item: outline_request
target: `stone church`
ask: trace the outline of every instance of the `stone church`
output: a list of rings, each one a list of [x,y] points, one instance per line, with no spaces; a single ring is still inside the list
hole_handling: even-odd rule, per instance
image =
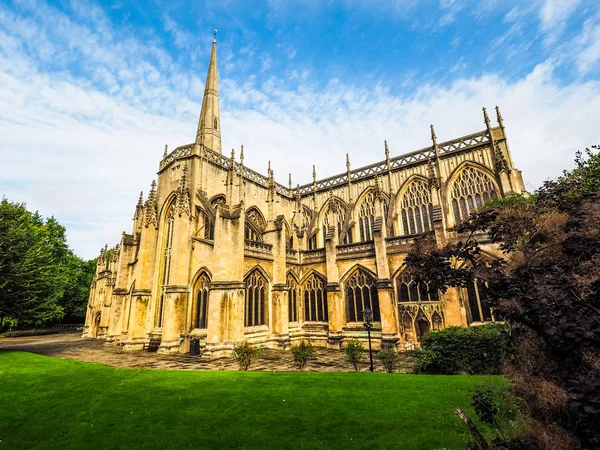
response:
[[[384,143],[385,159],[353,170],[347,158],[345,172],[320,180],[313,171],[312,183],[292,187],[276,183],[270,166],[265,176],[245,166],[243,146],[239,154],[222,154],[216,43],[214,39],[195,142],[165,152],[145,201],[142,194],[135,209],[132,233],[124,233],[117,247],[101,249],[89,298],[84,336],[105,339],[107,344],[120,344],[124,350],[140,350],[152,344],[162,353],[187,352],[200,346],[211,355],[225,354],[244,339],[253,344],[282,349],[303,338],[330,348],[341,348],[349,338],[366,339],[361,313],[368,307],[374,315],[374,347],[394,345],[398,348],[413,348],[425,334],[453,325],[467,326],[495,319],[477,281],[466,288],[449,290],[444,294],[429,289],[424,282],[417,283],[402,263],[414,239],[428,234],[441,244],[453,235],[454,226],[486,201],[524,192],[522,176],[513,164],[500,111],[496,108],[497,124],[492,125],[484,107],[481,131],[439,143],[432,125],[430,146],[394,157]]]

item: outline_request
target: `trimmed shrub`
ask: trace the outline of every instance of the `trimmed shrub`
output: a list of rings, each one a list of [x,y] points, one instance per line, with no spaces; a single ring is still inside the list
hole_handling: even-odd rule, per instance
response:
[[[419,372],[438,374],[499,374],[501,370],[502,355],[507,344],[507,334],[503,325],[495,324],[467,327],[450,327],[440,331],[430,333],[423,338],[421,350],[417,351]]]
[[[347,345],[344,351],[345,353],[345,360],[351,363],[355,371],[360,371],[360,365],[364,358],[364,348],[361,342],[357,339],[352,339],[347,342]]]
[[[380,350],[378,353],[378,357],[384,368],[387,373],[393,373],[395,369],[398,362],[398,354],[394,347],[390,347]]]
[[[294,362],[300,371],[303,371],[308,363],[309,360],[316,360],[316,350],[312,343],[303,339],[300,343],[295,345],[291,345],[290,349],[293,355]]]
[[[258,347],[253,347],[246,341],[244,341],[235,345],[233,350],[232,357],[238,364],[241,371],[242,370],[247,371],[253,361],[259,359],[262,353],[262,348]]]

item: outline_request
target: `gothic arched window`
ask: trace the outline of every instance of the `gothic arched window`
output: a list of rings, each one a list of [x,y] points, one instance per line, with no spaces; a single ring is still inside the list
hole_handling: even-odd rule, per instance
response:
[[[200,229],[198,234],[205,239],[210,240],[214,240],[214,223],[208,213],[203,210],[199,210],[199,225]]]
[[[372,191],[367,194],[360,207],[358,215],[360,238],[361,241],[371,241],[374,237],[373,230],[375,215],[374,194]]]
[[[256,269],[245,278],[246,292],[244,319],[244,325],[248,327],[266,324],[266,301],[268,293],[268,282],[258,269]]]
[[[407,302],[416,302],[439,301],[439,292],[435,289],[430,290],[427,284],[423,281],[417,282],[412,275],[406,272],[404,272],[396,278],[396,289],[398,302],[402,303]]]
[[[453,185],[451,193],[452,201],[452,207],[455,223],[458,223],[466,218],[478,208],[491,199],[498,199],[498,194],[495,185],[491,178],[482,171],[472,167],[465,167],[459,174]]]
[[[245,240],[256,241],[262,241],[263,239],[262,235],[266,226],[266,222],[261,212],[256,208],[252,208],[246,212],[245,235]]]
[[[194,324],[193,328],[205,329],[207,328],[208,308],[208,300],[210,281],[209,277],[204,273],[199,279],[196,285],[196,293],[194,317]]]
[[[326,238],[329,228],[333,226],[333,222],[337,222],[337,230],[338,242],[341,244],[347,244],[352,243],[352,237],[351,230],[348,230],[342,237],[342,227],[345,221],[346,212],[339,199],[334,199],[329,202],[326,213],[323,217],[322,236],[323,234],[323,247],[325,244]]]
[[[345,288],[347,307],[347,316],[348,322],[362,322],[362,313],[367,307],[373,311],[373,321],[380,321],[380,316],[378,294],[375,278],[366,271],[358,268],[345,283]]]
[[[164,305],[166,294],[166,287],[169,283],[170,275],[171,258],[173,237],[174,221],[175,214],[174,209],[174,201],[167,210],[166,217],[163,251],[163,262],[161,278],[162,278],[161,291],[156,319],[156,324],[158,328],[162,327],[163,321]]]
[[[304,320],[308,322],[328,322],[327,301],[325,287],[326,281],[313,273],[305,282],[302,287],[304,298]]]
[[[298,322],[298,307],[299,309],[298,300],[298,292],[299,288],[297,282],[292,276],[288,274],[287,278],[288,294],[288,322]]]
[[[400,205],[400,215],[402,223],[402,228],[405,235],[418,234],[433,230],[432,214],[433,216],[433,208],[429,189],[426,183],[422,180],[417,179],[411,182],[402,197]]]
[[[487,288],[484,283],[479,282],[477,279],[467,284],[465,289],[469,307],[470,318],[469,323],[476,322],[493,321],[492,312],[489,303],[487,292]]]

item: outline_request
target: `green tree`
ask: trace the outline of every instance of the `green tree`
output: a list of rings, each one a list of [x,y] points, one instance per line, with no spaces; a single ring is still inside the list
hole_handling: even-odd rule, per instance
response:
[[[93,263],[83,261],[72,253],[66,242],[65,228],[53,218],[43,219],[37,212],[33,213],[27,210],[24,204],[13,203],[4,198],[0,203],[0,327],[7,320],[20,326],[35,325],[61,320],[67,312],[72,318],[81,317],[87,298],[87,291],[93,275]]]
[[[506,360],[506,373],[513,383],[514,392],[525,400],[526,413],[530,418],[526,432],[533,448],[598,448],[600,444],[600,302],[600,153],[587,149],[585,155],[578,152],[573,171],[565,171],[558,180],[547,182],[531,198],[513,197],[490,203],[457,227],[460,238],[440,248],[431,242],[422,241],[415,245],[406,259],[406,264],[433,288],[444,290],[451,286],[464,286],[475,278],[488,284],[487,294],[497,316],[505,318],[512,326],[512,347]],[[479,257],[481,250],[480,243],[474,237],[482,232],[506,254],[504,259],[491,260]]]

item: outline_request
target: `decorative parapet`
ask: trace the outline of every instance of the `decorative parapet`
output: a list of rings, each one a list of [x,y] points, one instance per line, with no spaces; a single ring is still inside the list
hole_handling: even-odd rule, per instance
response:
[[[253,252],[268,254],[272,254],[272,245],[270,244],[258,241],[246,240],[245,243],[245,250]]]
[[[325,261],[326,252],[324,248],[319,248],[321,249],[305,250],[300,252],[302,258],[302,262],[320,262]]]
[[[161,170],[171,163],[173,160],[184,158],[192,155],[193,151],[194,144],[188,144],[176,148],[161,161],[159,165],[159,170]]]
[[[286,249],[286,258],[297,260],[298,251],[296,250],[290,249]]]
[[[401,251],[407,250],[409,246],[419,239],[429,235],[435,234],[431,231],[425,233],[392,237],[386,239],[386,247],[388,251],[394,252],[394,250]]]
[[[300,186],[293,190],[278,183],[274,183],[275,192],[289,199],[294,199],[294,193],[304,196],[347,185],[349,181],[354,182],[397,171],[414,164],[424,164],[436,157],[434,145],[413,152],[391,158],[350,171]],[[438,154],[443,156],[477,148],[490,144],[488,130],[479,132],[437,144]],[[239,174],[241,169],[243,178],[262,187],[269,188],[269,178],[234,161],[235,167],[235,172]],[[202,152],[204,160],[228,171],[232,162],[230,158],[205,147]],[[192,156],[195,143],[178,147],[165,157],[160,164],[160,171],[174,160]]]
[[[336,247],[338,256],[351,255],[355,257],[358,255],[373,256],[375,252],[374,243],[372,240],[367,242],[362,242],[349,244],[339,245]]]
[[[300,186],[297,189],[300,195],[303,196],[311,194],[315,191],[320,192],[342,186],[347,184],[349,180],[353,182],[374,177],[380,174],[387,174],[388,170],[388,164],[387,159],[379,162],[341,174]],[[438,144],[438,151],[440,156],[468,150],[489,144],[490,140],[487,130],[486,130]],[[395,157],[389,159],[389,171],[394,172],[410,165],[426,163],[431,159],[436,158],[434,146],[431,146],[406,154]]]

